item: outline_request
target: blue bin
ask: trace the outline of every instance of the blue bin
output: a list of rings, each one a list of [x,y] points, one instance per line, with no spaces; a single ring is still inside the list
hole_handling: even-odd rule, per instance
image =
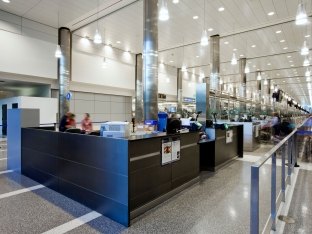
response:
[[[166,132],[167,122],[168,117],[167,113],[163,112],[159,112],[158,115],[158,131],[162,132]]]

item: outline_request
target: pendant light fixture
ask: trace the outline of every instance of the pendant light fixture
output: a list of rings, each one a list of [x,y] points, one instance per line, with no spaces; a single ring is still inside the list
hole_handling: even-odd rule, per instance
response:
[[[304,61],[303,66],[309,66],[310,64],[310,62],[307,56],[306,56]]]
[[[55,53],[55,57],[57,58],[61,58],[62,57],[62,53],[60,45],[57,45]]]
[[[59,44],[57,44],[55,52],[55,57],[57,58],[61,58],[62,57],[62,53],[61,48]],[[58,4],[58,21],[57,19],[58,23],[58,30],[59,28],[59,1]]]
[[[303,0],[300,0],[297,10],[296,19],[296,25],[303,25],[307,24],[308,20],[308,19],[304,5],[302,1]]]
[[[249,68],[248,63],[246,63],[244,71],[246,75],[247,74],[250,73],[250,69]]]
[[[263,84],[265,85],[268,85],[268,81],[266,77]]]
[[[260,81],[262,79],[261,74],[261,72],[258,72],[257,79],[258,80]]]
[[[308,49],[306,41],[304,41],[303,46],[301,49],[301,55],[303,55],[304,56],[309,54],[309,47]]]
[[[207,30],[205,28],[206,24],[205,26],[206,23],[205,20],[206,22],[205,12],[206,12],[205,10],[206,6],[205,8],[206,3],[205,5],[206,0],[204,0],[204,25],[201,37],[201,43],[200,41],[201,46],[207,46],[209,43]]]
[[[99,0],[97,2],[97,26],[94,37],[94,40],[93,40],[95,44],[101,44],[102,42],[102,38],[100,34],[98,28],[99,28],[98,25],[99,16],[98,18],[99,6]]]
[[[307,67],[307,69],[305,73],[306,78],[307,77],[311,76],[311,72]]]
[[[166,0],[160,0],[160,5],[159,16],[159,20],[161,21],[165,21],[169,20],[169,13]]]
[[[311,77],[309,75],[307,78],[306,76],[306,81],[309,82],[311,81]]]
[[[237,58],[235,52],[234,52],[232,56],[231,63],[231,65],[237,65]]]
[[[219,81],[220,86],[221,85],[223,84],[223,80],[221,78]]]

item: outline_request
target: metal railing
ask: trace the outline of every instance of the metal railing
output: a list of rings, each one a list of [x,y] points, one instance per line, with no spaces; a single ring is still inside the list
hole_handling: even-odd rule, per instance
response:
[[[297,162],[297,155],[298,151],[297,144],[297,129],[305,123],[303,123],[297,127],[287,136],[283,139],[268,152],[259,160],[251,166],[251,182],[250,205],[250,234],[259,234],[259,208],[260,198],[259,194],[260,184],[260,178],[259,173],[262,166],[271,159],[271,211],[270,215],[271,223],[271,230],[276,231],[276,219],[277,213],[276,208],[279,201],[285,202],[286,193],[286,181],[291,186],[291,176],[293,172],[294,167]],[[279,199],[277,199],[276,182],[276,158],[278,150],[281,150],[281,160],[282,164],[281,173],[281,189]],[[286,176],[286,155],[288,160],[288,164],[287,177]]]

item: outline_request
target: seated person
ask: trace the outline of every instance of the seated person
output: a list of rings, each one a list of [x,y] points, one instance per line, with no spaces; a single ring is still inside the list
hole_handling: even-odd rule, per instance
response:
[[[63,132],[67,130],[67,129],[74,128],[76,127],[75,116],[73,113],[69,112],[68,112],[61,118],[59,126],[59,131]]]
[[[84,119],[81,122],[81,126],[83,131],[88,132],[94,131],[93,130],[93,126],[92,122],[90,118],[90,114],[89,113],[85,113]]]

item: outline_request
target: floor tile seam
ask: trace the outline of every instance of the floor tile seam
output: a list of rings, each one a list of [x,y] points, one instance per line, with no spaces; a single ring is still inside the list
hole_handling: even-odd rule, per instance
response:
[[[3,193],[5,194],[0,194],[0,200],[3,199],[7,198],[21,194],[28,192],[29,192],[40,189],[46,187],[43,185],[36,185],[34,186],[29,187],[21,189],[19,189],[11,192]]]
[[[91,212],[65,223],[49,230],[41,234],[63,234],[81,226],[103,215],[95,211],[91,211]]]

